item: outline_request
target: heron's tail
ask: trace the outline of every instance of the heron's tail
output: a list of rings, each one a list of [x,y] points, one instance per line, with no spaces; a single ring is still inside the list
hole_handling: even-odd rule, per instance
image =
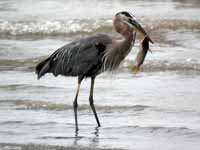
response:
[[[39,63],[36,67],[36,74],[38,75],[38,79],[39,79],[48,72],[48,71],[50,67],[50,58],[47,58],[47,59]]]

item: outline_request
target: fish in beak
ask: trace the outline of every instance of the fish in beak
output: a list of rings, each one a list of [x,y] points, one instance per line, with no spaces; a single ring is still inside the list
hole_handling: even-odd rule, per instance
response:
[[[126,23],[137,32],[139,32],[143,37],[148,39],[153,45],[154,42],[152,40],[149,36],[144,29],[137,20],[135,16],[128,12],[122,11],[124,12],[120,12],[115,15],[120,15],[124,22]]]
[[[139,70],[144,61],[148,51],[149,51],[149,43],[148,41],[150,40],[146,37],[145,36],[140,46],[140,48],[137,54],[135,63],[131,68],[131,70],[135,75]]]
[[[138,22],[136,19],[133,18],[128,20],[129,23],[135,30],[143,35],[143,37],[145,37],[153,44],[154,43],[148,35],[144,29]]]

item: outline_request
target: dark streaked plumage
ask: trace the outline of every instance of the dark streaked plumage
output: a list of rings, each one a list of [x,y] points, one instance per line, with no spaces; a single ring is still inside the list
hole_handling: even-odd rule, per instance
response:
[[[136,20],[136,19],[131,13],[127,12],[120,12],[115,15],[113,22],[115,29],[118,33],[122,35],[123,39],[119,41],[113,39],[107,35],[103,34],[99,34],[78,40],[77,40],[62,47],[57,50],[50,56],[36,66],[36,72],[38,76],[38,79],[47,73],[53,73],[56,77],[57,75],[72,76],[78,76],[78,84],[76,94],[73,105],[74,109],[75,122],[76,126],[76,132],[78,129],[78,123],[77,114],[78,102],[77,102],[81,81],[86,77],[91,77],[91,85],[90,89],[89,102],[95,117],[98,127],[100,124],[94,105],[93,95],[94,83],[95,79],[97,75],[104,71],[112,71],[118,68],[120,64],[128,54],[134,44],[135,39],[136,35],[135,29],[140,32],[147,37],[147,42],[152,41],[140,24]]]
[[[99,34],[97,35],[75,41],[64,46],[55,51],[51,56],[36,66],[36,73],[38,74],[38,78],[42,77],[45,73],[53,73],[56,77],[57,75],[72,76],[82,76],[84,77],[95,76],[101,72],[103,71],[102,68],[102,58],[105,52],[106,48],[107,47],[112,44],[112,41],[110,37],[104,34]]]

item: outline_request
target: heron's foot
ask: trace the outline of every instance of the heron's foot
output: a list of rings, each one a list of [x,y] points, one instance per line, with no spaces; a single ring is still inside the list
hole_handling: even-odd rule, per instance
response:
[[[97,128],[101,127],[101,125],[99,121],[96,123],[98,124]]]
[[[77,138],[78,134],[78,130],[79,131],[78,127],[76,127],[75,131],[75,135]]]
[[[97,138],[99,135],[99,127],[95,127],[95,131],[94,134]]]

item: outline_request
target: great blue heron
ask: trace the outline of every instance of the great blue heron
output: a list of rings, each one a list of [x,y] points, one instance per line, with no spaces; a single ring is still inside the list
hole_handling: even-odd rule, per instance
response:
[[[53,73],[54,76],[60,75],[69,76],[78,76],[78,85],[75,97],[73,104],[75,119],[76,131],[78,130],[77,109],[78,105],[77,100],[79,92],[81,82],[84,78],[91,77],[91,85],[90,89],[89,102],[95,117],[98,127],[100,124],[94,105],[93,95],[94,83],[96,76],[101,73],[105,71],[112,71],[118,68],[118,67],[122,61],[127,56],[131,49],[135,41],[136,31],[138,31],[146,37],[147,41],[153,42],[142,27],[136,20],[135,16],[128,12],[124,11],[116,14],[113,20],[114,27],[117,32],[122,35],[123,39],[119,41],[113,39],[107,35],[103,34],[99,34],[85,38],[80,39],[76,41],[70,43],[58,49],[49,57],[43,61],[39,63],[36,67],[36,71],[39,80],[42,76],[47,73]]]

